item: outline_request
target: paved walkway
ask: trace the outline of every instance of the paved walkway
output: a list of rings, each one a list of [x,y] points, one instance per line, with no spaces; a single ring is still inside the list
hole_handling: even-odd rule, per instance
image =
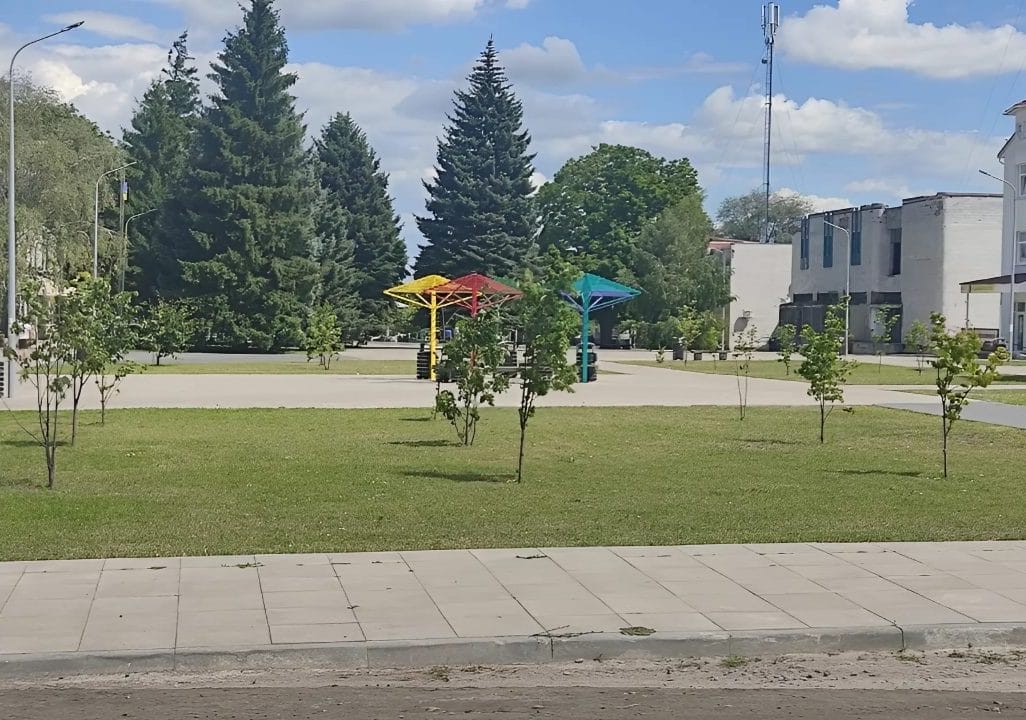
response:
[[[431,407],[434,402],[435,384],[407,377],[320,375],[144,375],[126,377],[119,395],[112,401],[112,408],[192,408],[207,407],[246,408],[392,408]],[[701,374],[607,362],[599,366],[612,372],[601,374],[598,382],[575,386],[575,393],[554,393],[539,400],[539,405],[598,407],[728,405],[737,403],[737,384],[734,375]],[[750,406],[788,406],[813,404],[804,383],[776,380],[750,379],[749,398]],[[845,401],[857,405],[916,402],[909,394],[868,386],[848,386]],[[34,409],[34,389],[22,386],[9,406],[15,409]],[[90,383],[83,396],[82,407],[98,408],[96,388]],[[497,397],[498,406],[519,406],[519,393],[514,390]],[[923,395],[924,404],[931,399]]]
[[[630,654],[667,655],[751,654],[832,649],[866,650],[1026,643],[1026,541],[1011,542],[740,545],[624,548],[573,548],[54,561],[0,563],[0,675],[24,668],[96,670],[96,662],[139,669],[188,665],[228,667],[284,662],[390,666],[516,662]]]
[[[981,400],[978,395],[976,399],[972,399],[962,412],[962,419],[1017,428],[1026,429],[1026,406]],[[882,403],[882,406],[894,409],[905,410],[938,416],[942,413],[939,401],[934,396],[929,403],[916,402]]]

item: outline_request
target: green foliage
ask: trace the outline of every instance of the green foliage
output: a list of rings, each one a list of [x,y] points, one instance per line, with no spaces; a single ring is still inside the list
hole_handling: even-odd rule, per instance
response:
[[[16,155],[15,159],[17,240],[19,277],[31,256],[34,268],[55,281],[62,282],[93,266],[91,246],[95,183],[101,173],[117,165],[117,149],[110,138],[72,106],[62,101],[56,92],[35,83],[28,77],[15,76]],[[107,233],[100,238],[100,267],[113,267],[118,248]],[[5,118],[9,100],[6,67],[0,83],[0,102]],[[0,142],[0,165],[5,171],[8,165],[7,120],[3,122],[4,142]],[[112,185],[100,184],[100,207],[106,207],[114,198]],[[0,291],[6,295],[7,254],[0,251]],[[7,327],[5,310],[0,310],[4,317],[3,328]],[[2,195],[6,207],[5,190]]]
[[[144,320],[140,341],[140,347],[155,354],[155,363],[158,367],[162,358],[166,357],[173,358],[189,349],[196,325],[189,307],[184,302],[159,299],[151,305]]]
[[[362,339],[381,332],[391,318],[391,303],[383,295],[384,290],[400,283],[405,276],[407,260],[406,247],[400,235],[400,224],[388,192],[388,177],[380,168],[380,163],[365,134],[348,113],[332,117],[315,142],[315,166],[334,231],[318,233],[323,242],[320,253],[322,276],[318,299],[339,311],[355,301],[356,313],[351,333]]]
[[[271,0],[250,0],[239,29],[229,34],[211,70],[217,90],[198,122],[189,175],[180,195],[182,213],[176,213],[177,234],[187,239],[179,255],[183,274],[183,295],[191,301],[196,314],[204,323],[202,342],[207,347],[268,351],[301,345],[303,324],[320,272],[310,255],[314,232],[312,217],[316,198],[311,184],[303,142],[305,130],[290,92],[297,76],[284,70],[289,58],[284,34]]]
[[[843,359],[840,355],[845,344],[845,310],[848,299],[844,298],[841,303],[827,307],[823,332],[818,332],[809,326],[803,327],[802,336],[805,342],[803,349],[804,358],[798,369],[798,374],[810,383],[808,395],[816,399],[819,406],[819,438],[821,443],[825,441],[825,421],[836,403],[844,402],[844,386],[849,375],[857,363]]]
[[[129,214],[157,210],[132,221],[128,240],[130,271],[128,275],[129,286],[146,302],[161,296],[172,296],[181,292],[181,270],[178,262],[176,242],[168,215],[171,211],[171,202],[188,173],[189,151],[200,109],[199,83],[196,68],[187,48],[188,33],[182,33],[169,50],[167,65],[145,92],[133,115],[130,128],[125,130],[122,143],[129,161],[137,162],[126,171],[131,190]]]
[[[51,298],[45,294],[45,285],[32,275],[23,280],[20,287],[22,315],[16,317],[12,327],[14,334],[37,335],[28,352],[14,353],[5,343],[4,354],[9,361],[17,358],[19,379],[32,385],[36,392],[36,414],[38,433],[27,431],[30,436],[44,451],[47,471],[47,486],[50,490],[55,486],[57,449],[60,444],[60,431],[62,416],[60,409],[72,388],[71,366],[76,362],[77,349],[68,332],[68,310],[65,298],[59,295]]]
[[[132,293],[113,291],[107,279],[82,276],[69,287],[62,300],[65,305],[64,320],[64,334],[75,348],[74,360],[68,365],[72,383],[72,445],[77,438],[79,406],[84,387],[92,379],[100,392],[101,408],[101,423],[105,423],[107,404],[119,390],[121,380],[141,367],[127,360],[128,353],[138,344],[140,327],[139,315]]]
[[[524,361],[517,371],[521,393],[518,415],[520,431],[520,440],[516,481],[522,481],[527,424],[536,411],[535,400],[553,391],[572,391],[576,378],[575,365],[569,361],[570,339],[579,325],[578,316],[563,299],[561,293],[569,291],[577,273],[557,259],[549,258],[543,282],[536,281],[530,273],[526,273],[520,285],[523,295],[517,302],[515,309],[525,348]]]
[[[881,346],[890,342],[893,334],[894,329],[901,319],[901,314],[888,308],[878,308],[874,314],[874,325],[875,329],[872,335],[873,342],[876,347],[876,353],[878,357],[878,372],[882,369],[883,348]]]
[[[922,373],[926,366],[925,353],[929,347],[930,339],[930,332],[927,327],[922,321],[917,319],[909,327],[904,338],[904,342],[906,346],[906,350],[911,349],[916,353],[916,368],[917,372]]]
[[[318,358],[320,366],[325,370],[329,370],[331,363],[344,349],[344,344],[342,340],[342,331],[338,323],[338,317],[329,305],[321,305],[313,311],[309,319],[305,337],[305,348],[308,362],[314,358]]]
[[[742,240],[761,240],[765,218],[765,197],[763,189],[755,189],[748,193],[723,200],[717,213],[720,232],[726,236]],[[799,232],[801,219],[813,211],[812,203],[800,196],[773,194],[770,200],[770,212],[771,236],[775,242],[789,244],[794,233]]]
[[[708,242],[712,232],[712,225],[702,206],[702,197],[696,192],[668,207],[653,221],[646,224],[637,237],[637,245],[630,259],[629,271],[643,290],[642,294],[630,304],[627,311],[647,322],[655,322],[668,315],[677,315],[685,306],[701,313],[717,310],[730,302],[729,270],[719,254],[708,252]]]
[[[785,369],[785,375],[790,375],[793,356],[798,350],[797,341],[798,340],[796,328],[793,324],[784,324],[777,327],[774,333],[774,337],[777,341],[779,345],[777,361],[782,363]]]
[[[565,254],[573,247],[575,261],[581,269],[615,279],[622,277],[632,268],[641,229],[669,207],[691,195],[701,197],[696,172],[687,159],[668,161],[639,148],[620,145],[601,144],[589,154],[569,161],[537,192],[543,225],[540,241],[542,248],[554,247]]]
[[[953,333],[948,331],[945,316],[934,311],[931,315],[931,345],[936,357],[931,363],[936,372],[936,385],[942,408],[942,433],[943,471],[944,477],[948,477],[948,438],[954,423],[960,419],[963,410],[969,401],[968,396],[975,389],[988,387],[999,375],[998,367],[1008,360],[1007,350],[1001,348],[990,354],[984,365],[977,362],[982,342],[974,331],[965,329]]]
[[[457,391],[455,395],[449,390],[440,390],[436,397],[436,410],[452,424],[461,443],[465,446],[474,444],[482,404],[494,405],[495,395],[509,388],[509,378],[497,371],[507,356],[502,340],[502,332],[498,312],[481,312],[475,317],[457,321],[453,339],[447,342],[443,350],[442,367],[450,376],[456,378]]]
[[[751,372],[751,365],[755,352],[758,348],[758,339],[757,328],[753,325],[743,332],[738,332],[735,338],[733,356],[735,360],[735,373],[738,391],[738,403],[740,420],[744,420],[747,412],[749,389],[749,383]]]
[[[528,151],[530,136],[522,129],[523,107],[514,94],[502,68],[493,42],[491,38],[469,76],[469,89],[457,91],[449,125],[438,145],[435,180],[424,184],[429,196],[426,216],[417,218],[417,224],[427,241],[417,260],[417,275],[437,273],[451,278],[476,271],[495,277],[514,277],[528,264],[533,253],[537,224],[532,185],[533,157]]]

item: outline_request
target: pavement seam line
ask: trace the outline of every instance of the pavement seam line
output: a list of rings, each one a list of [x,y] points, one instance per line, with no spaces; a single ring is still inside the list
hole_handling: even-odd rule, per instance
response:
[[[547,635],[538,635],[538,637],[547,637],[549,644],[550,656],[554,658],[554,645],[550,630],[544,627],[541,623],[528,609],[514,593],[510,588],[505,585],[502,581],[472,549],[467,551],[484,569],[487,574],[492,577],[495,581],[521,608],[525,613],[529,617],[542,629],[542,633],[550,633]],[[542,552],[537,548],[533,548],[532,553],[539,554]]]
[[[594,592],[580,581],[575,575],[564,567],[549,554],[550,550],[559,548],[550,548],[549,550],[543,549],[539,550],[561,570],[577,584],[609,610],[611,614],[617,617],[624,623],[623,627],[627,627],[631,625],[621,614],[617,612],[611,607]],[[599,548],[604,550],[617,559],[624,560],[607,547]]]
[[[27,568],[27,562],[21,569],[10,589],[4,596],[2,602],[0,602],[0,613],[2,613],[14,591],[17,587],[25,573],[25,568]]]
[[[178,557],[178,579],[176,601],[175,633],[171,650],[171,662],[172,668],[177,667],[178,636],[181,619],[181,604],[182,570],[184,562],[184,558]]]
[[[782,608],[773,603],[762,595],[750,589],[721,571],[703,562],[700,555],[692,555],[702,566],[720,575],[735,585],[751,595],[776,608],[782,613],[800,623],[803,629],[809,629],[810,626]],[[712,622],[729,634],[733,632],[719,625],[706,616]],[[805,579],[797,573],[788,569],[796,578]],[[787,567],[778,565],[775,562],[771,567]],[[754,555],[759,554],[745,548]]]
[[[976,623],[982,623],[982,621],[966,613],[951,607],[931,598],[912,588],[908,588],[893,581],[888,578],[881,576],[881,578],[896,586],[909,591],[927,601],[947,609]],[[885,548],[885,552],[892,552],[897,555],[906,559],[923,565],[929,568],[938,574],[952,575],[949,572],[933,566],[933,565],[899,551],[889,548]],[[983,588],[974,588],[980,590],[986,590]]]
[[[259,560],[257,555],[254,554],[254,563],[258,581],[258,589],[260,593],[261,600],[265,621],[265,626],[267,630],[268,645],[272,647],[274,646],[269,620],[265,595],[262,585],[262,579],[260,569],[263,565]]]
[[[329,552],[328,557],[328,561],[334,575],[345,598],[346,607],[353,615],[355,623],[360,631],[363,642],[367,642],[367,638],[356,611],[357,609],[349,595],[337,566],[331,559],[331,555]]]
[[[806,579],[858,607],[867,612],[896,627],[896,622],[865,607],[861,604],[839,592],[831,589],[816,579],[806,578]],[[872,571],[862,567],[846,559],[838,557],[835,553],[829,552],[810,543],[809,546],[821,551],[833,558],[854,568],[869,573],[878,578],[893,585],[898,588],[903,587],[898,585],[889,579],[879,575]]]
[[[454,638],[463,639],[457,632],[449,619],[442,610],[435,599],[428,590],[413,567],[411,567],[406,557],[404,552],[400,551],[399,554],[403,564],[414,577],[422,591],[429,599],[432,605],[443,619],[452,632]],[[469,549],[462,552],[470,553]]]
[[[100,565],[100,569],[97,575],[97,580],[90,598],[89,609],[82,627],[76,651],[80,651],[84,639],[84,635],[88,627],[92,612],[98,592],[98,587],[103,577],[108,559],[103,559]]]

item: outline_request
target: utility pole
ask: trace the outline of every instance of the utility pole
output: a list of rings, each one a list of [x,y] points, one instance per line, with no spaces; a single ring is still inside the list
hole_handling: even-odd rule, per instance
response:
[[[771,180],[770,176],[771,166],[772,123],[773,101],[773,71],[775,36],[779,27],[780,17],[780,9],[777,3],[768,3],[762,7],[762,24],[766,54],[762,61],[766,66],[766,102],[764,152],[764,221],[762,237],[762,242],[767,243],[773,242],[770,213],[771,193]]]
[[[119,291],[124,291],[125,268],[125,264],[127,252],[127,239],[125,217],[125,209],[128,191],[128,187],[125,169],[122,167],[119,177],[119,224],[118,226],[121,231],[121,241],[119,251]]]

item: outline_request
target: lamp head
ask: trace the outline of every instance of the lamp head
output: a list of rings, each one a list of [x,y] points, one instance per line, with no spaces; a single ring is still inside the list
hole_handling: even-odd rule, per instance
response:
[[[71,30],[76,29],[84,25],[85,21],[79,21],[79,22],[69,25],[63,28],[62,32]]]

